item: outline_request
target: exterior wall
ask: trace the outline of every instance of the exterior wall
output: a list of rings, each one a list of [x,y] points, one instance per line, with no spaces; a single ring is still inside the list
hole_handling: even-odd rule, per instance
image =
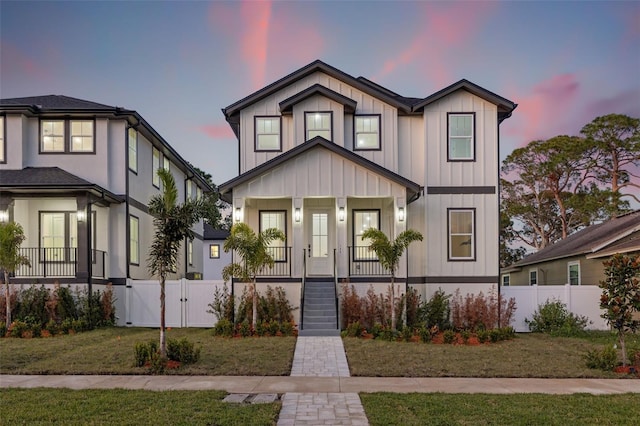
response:
[[[26,134],[22,131],[27,121],[20,115],[8,114],[4,116],[5,128],[5,143],[6,163],[0,163],[0,169],[17,169],[21,168],[24,160],[24,155]]]
[[[232,252],[225,252],[223,248],[224,244],[224,240],[203,240],[202,251],[204,263],[203,268],[203,280],[222,280],[222,269],[232,262]],[[219,245],[219,250],[220,258],[210,258],[210,251],[209,246],[213,244]]]
[[[576,256],[577,257],[566,258],[523,267],[518,271],[509,273],[511,286],[529,286],[529,271],[532,269],[538,269],[538,285],[563,285],[568,284],[569,280],[568,273],[568,264],[576,261],[580,263],[580,279],[581,285],[598,285],[599,281],[604,279],[604,258],[588,259],[584,257]]]

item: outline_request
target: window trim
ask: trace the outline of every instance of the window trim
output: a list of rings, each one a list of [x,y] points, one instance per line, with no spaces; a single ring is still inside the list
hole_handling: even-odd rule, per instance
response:
[[[476,162],[476,112],[447,112],[447,125],[446,129],[447,141],[447,162]],[[472,127],[471,125],[472,132],[470,145],[471,151],[471,158],[455,158],[451,157],[451,146],[450,123],[450,117],[459,115],[471,116],[472,120]]]
[[[376,212],[378,220],[377,229],[380,230],[381,228],[381,209],[376,209],[371,208],[367,209],[352,209],[352,223],[351,227],[352,233],[352,260],[359,262],[379,262],[378,256],[374,253],[373,257],[369,258],[362,258],[357,256],[356,245],[356,238],[357,234],[355,229],[356,221],[356,214],[364,212]]]
[[[86,119],[61,117],[45,117],[39,119],[39,154],[46,155],[96,155],[96,122],[95,117]],[[71,133],[71,122],[92,122],[92,150],[82,151],[76,151],[72,150]],[[63,122],[63,149],[59,151],[44,150],[43,129],[43,122]]]
[[[307,119],[308,114],[329,114],[330,122],[330,137],[329,141],[333,142],[334,137],[333,130],[334,126],[333,125],[333,111],[329,110],[324,111],[320,110],[321,111],[304,111],[304,132],[305,142],[313,138],[308,138]]]
[[[1,125],[0,134],[0,164],[7,164],[7,152],[6,135],[7,121],[5,115],[0,115],[0,121]]]
[[[283,128],[282,121],[282,116],[276,115],[258,115],[254,117],[254,152],[282,152],[283,148],[282,139],[282,132]],[[276,119],[277,118],[279,123],[278,144],[278,148],[268,149],[260,148],[258,145],[258,128],[257,123],[259,119]]]
[[[571,261],[567,262],[567,282],[568,284],[573,286],[573,285],[578,286],[582,285],[581,280],[581,267],[579,259],[578,261]],[[578,272],[577,283],[572,285],[571,281],[571,276],[570,272],[571,266],[577,266],[578,268]]]
[[[128,160],[127,158],[128,166],[128,170],[137,175],[138,173],[138,153],[139,149],[138,138],[138,132],[134,128],[130,127],[127,133],[127,144]],[[131,162],[131,135],[135,135],[134,139],[135,141],[135,150],[134,148],[135,156],[135,164],[133,168]]]
[[[528,285],[531,286],[535,285],[539,285],[539,277],[538,268],[532,268],[528,270]],[[535,283],[532,283],[531,274],[534,273],[535,273]]]
[[[129,239],[128,243],[129,249],[129,257],[128,261],[130,265],[140,266],[140,221],[139,217],[131,214],[129,216]],[[137,240],[136,252],[137,262],[133,262],[133,253],[132,236],[133,234],[131,224],[132,219],[137,222],[137,237],[136,242]]]
[[[447,226],[446,230],[447,236],[447,260],[450,262],[462,262],[477,261],[477,249],[476,238],[477,234],[476,217],[476,207],[452,207],[447,209]],[[470,257],[453,257],[451,249],[451,212],[471,212],[472,216],[472,229],[471,238],[472,248]]]
[[[266,229],[263,229],[263,222],[262,213],[283,213],[283,221],[284,229],[280,230],[285,234],[285,240],[282,242],[284,246],[275,246],[278,247],[283,247],[284,249],[283,258],[279,259],[273,259],[277,263],[286,263],[288,258],[287,253],[287,239],[288,241],[287,228],[288,223],[287,220],[287,210],[272,209],[268,209],[264,210],[259,210],[258,214],[259,222],[259,232],[262,232]]]
[[[71,219],[72,215],[77,215],[77,211],[73,210],[38,210],[38,249],[46,248],[42,246],[42,214],[63,214],[64,220],[64,244],[63,248],[73,248],[78,249],[78,241],[76,241],[76,245],[75,247],[71,245]],[[91,231],[92,235],[91,237],[92,263],[96,264],[95,253],[97,249],[97,211],[93,210],[90,212],[91,216]],[[47,261],[47,263],[60,262],[69,262],[74,260],[65,258],[59,261]],[[78,222],[76,216],[76,227]]]
[[[502,274],[501,279],[501,286],[505,287],[510,286],[510,274]],[[505,281],[507,282],[505,285]]]
[[[160,189],[160,178],[157,172],[161,167],[162,160],[161,159],[161,151],[154,146],[152,148],[152,185],[156,188]],[[158,163],[156,168],[156,166],[155,162],[156,156],[154,155],[157,151],[158,155]]]
[[[382,124],[382,114],[357,114],[353,116],[353,151],[382,151],[382,142],[381,144],[382,134],[381,130]],[[357,128],[357,119],[366,117],[377,117],[378,121],[378,131],[377,135],[378,137],[377,144],[377,148],[357,148],[357,136],[358,135]]]
[[[209,247],[209,258],[212,259],[220,259],[220,244],[210,244]],[[216,247],[217,249],[217,254],[216,256],[212,255],[212,248],[213,248]]]

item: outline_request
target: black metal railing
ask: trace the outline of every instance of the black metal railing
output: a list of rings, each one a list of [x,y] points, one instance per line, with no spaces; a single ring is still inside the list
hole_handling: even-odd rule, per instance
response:
[[[273,267],[266,266],[257,272],[257,277],[290,277],[292,272],[291,265],[291,247],[269,247],[268,250],[274,261]],[[243,263],[242,259],[238,259],[237,261],[242,267]],[[234,258],[236,258],[236,254],[234,253]]]
[[[349,276],[389,276],[391,275],[390,271],[381,265],[374,251],[368,246],[354,246],[348,247],[349,259]]]
[[[78,269],[78,248],[70,247],[40,248],[27,247],[29,248],[20,248],[20,254],[28,259],[30,265],[22,265],[18,267],[15,273],[15,277],[76,277]],[[92,250],[92,277],[101,278],[106,278],[106,252],[99,250]]]

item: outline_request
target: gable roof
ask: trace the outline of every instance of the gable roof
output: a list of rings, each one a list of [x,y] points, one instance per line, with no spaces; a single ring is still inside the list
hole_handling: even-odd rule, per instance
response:
[[[35,107],[38,109],[52,109],[99,110],[115,110],[117,107],[110,106],[94,102],[66,96],[60,95],[44,95],[42,96],[38,96],[15,98],[2,99],[0,102],[4,106],[12,105],[17,106],[28,106]]]
[[[279,104],[280,110],[283,115],[288,115],[292,114],[294,105],[308,98],[317,94],[321,95],[343,105],[346,113],[354,113],[357,105],[356,101],[325,87],[325,86],[318,84],[314,84],[314,85],[284,100]]]
[[[230,234],[229,230],[221,229],[214,229],[209,223],[205,222],[204,225],[204,237],[203,235],[204,240],[225,240]]]
[[[561,240],[534,253],[515,263],[506,269],[510,270],[516,268],[548,261],[581,255],[592,255],[596,253],[613,253],[612,249],[617,245],[620,250],[629,248],[640,243],[639,239],[624,240],[630,235],[640,231],[640,210],[636,210],[601,223],[587,227]]]
[[[68,172],[58,167],[26,167],[28,168],[14,170],[6,169],[0,169],[0,191],[25,194],[32,193],[52,192],[57,193],[66,193],[74,191],[88,191],[99,197],[99,199],[107,203],[120,203],[124,201],[124,196],[114,194],[98,185],[94,184]]]
[[[236,177],[218,186],[220,197],[225,201],[232,203],[231,196],[234,187],[249,181],[311,149],[317,147],[321,147],[339,155],[369,170],[401,185],[406,187],[408,195],[407,204],[418,198],[421,190],[422,189],[420,185],[401,176],[365,158],[331,142],[319,136],[317,136],[309,140]]]

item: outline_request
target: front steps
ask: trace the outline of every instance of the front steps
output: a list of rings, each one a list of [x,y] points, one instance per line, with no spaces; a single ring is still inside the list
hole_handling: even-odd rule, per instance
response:
[[[302,329],[298,331],[299,336],[340,336],[340,331],[337,325],[338,314],[336,309],[335,288],[335,283],[328,280],[326,281],[310,281],[305,283],[304,299],[303,304],[303,314]]]

